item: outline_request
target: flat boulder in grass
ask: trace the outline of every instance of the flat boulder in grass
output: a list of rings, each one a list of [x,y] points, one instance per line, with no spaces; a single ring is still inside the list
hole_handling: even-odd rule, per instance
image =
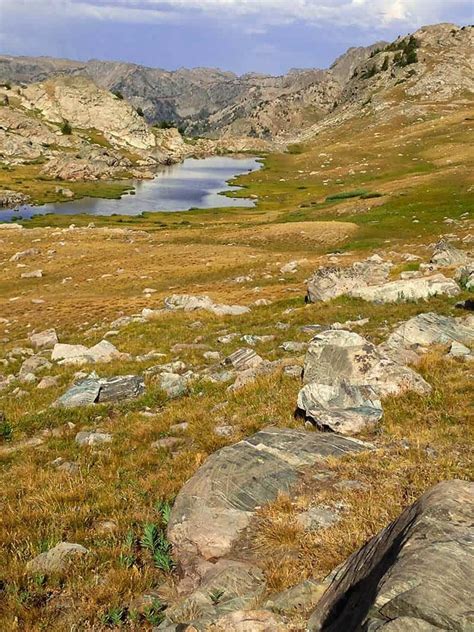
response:
[[[99,403],[116,402],[139,397],[145,392],[145,386],[143,378],[139,376],[130,375],[126,376],[118,376],[110,378],[99,378],[94,372],[89,377],[74,385],[55,402],[55,406],[66,408],[71,408],[91,405]]]
[[[348,296],[378,303],[386,303],[405,302],[421,300],[427,300],[433,297],[441,295],[450,296],[455,296],[460,293],[460,289],[457,283],[441,274],[437,274],[432,276],[403,280],[392,281],[381,285],[363,287],[357,287],[348,292]]]
[[[175,294],[165,299],[165,307],[169,310],[174,310],[193,311],[202,309],[218,315],[241,315],[250,312],[250,308],[244,306],[219,304],[213,302],[210,297],[203,295],[189,295],[185,294],[181,295]]]
[[[60,343],[55,344],[51,355],[51,359],[57,361],[61,364],[68,365],[80,365],[90,363],[107,363],[120,359],[125,360],[129,359],[129,355],[120,352],[113,344],[106,340],[104,340],[89,348],[83,345],[73,345]]]
[[[287,493],[297,481],[302,470],[307,466],[314,466],[329,457],[367,450],[370,446],[354,439],[331,434],[279,428],[267,428],[231,446],[223,448],[210,456],[204,464],[179,492],[172,511],[168,527],[168,536],[174,547],[174,554],[183,567],[192,568],[203,561],[221,557],[229,553],[244,528],[248,526],[252,517],[258,508],[274,500],[280,492]]]
[[[474,550],[472,544],[472,526],[474,519],[474,483],[458,480],[441,482],[427,492],[388,526],[356,552],[340,567],[309,621],[307,629],[311,632],[339,632],[343,630],[381,630],[391,632],[442,630],[463,632],[474,629],[473,593],[474,579]]]

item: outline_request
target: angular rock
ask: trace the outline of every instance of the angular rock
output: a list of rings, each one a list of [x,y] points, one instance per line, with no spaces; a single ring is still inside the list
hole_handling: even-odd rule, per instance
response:
[[[368,301],[382,303],[409,302],[408,301],[426,300],[432,297],[441,295],[454,296],[460,293],[460,288],[453,279],[449,279],[441,274],[437,274],[430,277],[426,277],[404,280],[392,281],[381,285],[366,287],[356,287],[346,294],[352,297],[359,298]]]
[[[395,520],[350,557],[339,569],[310,619],[308,626],[309,632],[339,632],[343,630],[371,630],[398,631],[424,630],[466,631],[474,628],[474,620],[472,587],[474,583],[474,551],[472,545],[472,523],[474,519],[474,484],[466,481],[454,480],[440,483],[426,493]]]
[[[188,384],[191,378],[192,374],[186,374],[182,375],[175,373],[164,372],[160,374],[159,379],[160,388],[165,391],[169,398],[176,398],[185,394],[188,389]]]
[[[15,262],[27,257],[37,256],[41,252],[36,248],[31,248],[24,251],[21,251],[16,253],[11,257],[9,261],[11,262]]]
[[[252,349],[246,348],[241,348],[236,351],[224,359],[222,363],[225,366],[232,366],[235,370],[240,371],[250,369],[254,369],[265,361]]]
[[[26,272],[25,272],[21,274],[21,278],[27,278],[25,279],[34,278],[42,278],[43,276],[43,271],[39,269],[38,269],[30,271]]]
[[[107,340],[104,340],[89,348],[83,345],[74,345],[59,343],[55,344],[51,355],[51,359],[57,361],[65,365],[79,365],[89,363],[97,363],[101,362],[106,363],[120,359],[129,359],[129,356],[118,351],[114,345]]]
[[[91,405],[97,403],[115,402],[138,397],[143,394],[145,390],[145,386],[143,378],[139,376],[120,376],[109,378],[100,378],[94,373],[88,377],[72,387],[55,402],[56,406],[68,408]]]
[[[58,342],[58,337],[55,329],[49,329],[37,333],[31,334],[29,337],[30,342],[33,347],[38,350],[41,349],[53,348]]]
[[[355,434],[361,431],[367,426],[375,425],[383,416],[382,405],[374,389],[366,385],[356,386],[344,380],[330,384],[323,384],[312,382],[304,386],[299,392],[297,402],[298,410],[304,411],[305,418],[312,421],[320,428],[347,435]]]
[[[469,263],[471,259],[468,254],[454,246],[444,239],[441,239],[436,245],[432,256],[430,262],[436,265],[443,266],[449,266],[460,265]]]
[[[398,327],[389,337],[386,342],[386,347],[394,349],[409,349],[413,347],[420,346],[424,347],[438,344],[442,345],[454,342],[458,342],[462,344],[472,344],[474,341],[474,326],[469,319],[455,318],[430,312],[417,315],[410,319]]]
[[[170,310],[176,310],[193,311],[201,309],[212,312],[217,315],[240,315],[250,312],[249,307],[234,305],[216,304],[208,296],[182,295],[175,294],[165,299],[165,307]]]
[[[351,291],[361,287],[375,285],[382,283],[388,278],[392,264],[385,262],[375,254],[374,256],[362,262],[357,262],[348,268],[328,267],[323,267],[317,270],[308,283],[306,301],[312,303],[320,301],[327,301],[350,292]]]
[[[46,369],[50,369],[53,365],[47,359],[41,356],[37,355],[33,355],[25,360],[22,364],[19,373],[19,378],[22,379],[25,375],[30,374],[35,374],[35,373]]]
[[[279,348],[280,348],[287,352],[300,353],[306,350],[309,344],[305,342],[287,341],[281,344]]]
[[[456,341],[455,340],[452,344],[451,342],[450,350],[448,355],[452,357],[465,357],[471,355],[471,352],[469,348]]]
[[[64,571],[74,557],[82,556],[88,553],[87,549],[81,545],[75,543],[61,542],[47,552],[42,553],[28,562],[26,567],[28,572],[33,573],[56,573]]]
[[[232,446],[226,447],[211,455],[205,463],[180,491],[173,507],[168,528],[168,536],[174,547],[174,554],[185,567],[192,566],[197,559],[219,558],[228,553],[258,507],[274,500],[280,492],[287,493],[297,481],[302,468],[318,463],[330,456],[341,456],[346,453],[362,451],[370,446],[352,439],[331,434],[322,434],[290,429],[268,428]]]

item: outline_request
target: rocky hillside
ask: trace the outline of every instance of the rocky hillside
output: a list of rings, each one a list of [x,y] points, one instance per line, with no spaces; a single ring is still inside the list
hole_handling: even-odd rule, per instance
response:
[[[23,83],[37,82],[58,74],[69,76],[86,75],[103,88],[123,95],[136,107],[140,107],[150,123],[172,121],[186,127],[189,134],[213,134],[226,130],[228,135],[236,136],[249,135],[268,137],[288,128],[298,128],[301,123],[312,122],[332,108],[334,101],[357,64],[366,59],[379,44],[365,48],[353,48],[337,60],[329,71],[314,69],[290,71],[287,75],[276,77],[254,73],[238,76],[233,73],[208,68],[182,69],[172,72],[131,64],[95,61],[83,63],[49,58],[0,57],[0,82]],[[271,123],[272,113],[265,110],[277,99],[277,125]],[[300,112],[297,116],[288,118],[288,108],[297,107]]]

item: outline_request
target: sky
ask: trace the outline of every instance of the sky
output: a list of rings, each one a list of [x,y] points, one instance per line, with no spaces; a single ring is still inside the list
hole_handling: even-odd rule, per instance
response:
[[[461,25],[474,23],[474,0],[0,0],[0,54],[50,56],[81,60],[96,59],[126,61],[172,70],[181,67],[211,66],[233,71],[239,74],[252,71],[275,74],[286,73],[290,68],[327,67],[350,46],[368,45],[380,40],[392,40],[399,35],[414,31],[422,25],[440,22],[453,22]]]

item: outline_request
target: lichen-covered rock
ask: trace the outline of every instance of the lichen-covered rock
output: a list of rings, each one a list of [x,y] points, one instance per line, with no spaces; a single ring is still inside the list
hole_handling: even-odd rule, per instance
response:
[[[424,277],[405,280],[392,281],[381,285],[366,287],[357,287],[350,291],[348,295],[356,298],[360,298],[367,301],[382,303],[404,302],[422,300],[426,300],[432,297],[440,295],[455,296],[460,293],[460,288],[453,279],[449,279],[441,274],[437,274],[430,277]]]
[[[327,301],[362,287],[376,285],[384,282],[388,277],[392,264],[383,261],[379,256],[375,255],[362,262],[356,262],[351,266],[346,268],[330,267],[323,267],[318,269],[308,283],[306,301],[312,303],[320,301]]]
[[[474,484],[465,481],[456,480],[442,482],[427,492],[388,526],[356,552],[340,567],[309,621],[308,628],[311,632],[329,632],[373,630],[396,631],[421,630],[467,631],[474,628],[474,615],[472,607],[472,587],[474,583],[474,550],[472,546],[472,523],[474,519]]]
[[[130,375],[126,376],[119,376],[108,378],[99,378],[96,373],[92,373],[84,380],[74,385],[55,402],[56,406],[67,408],[71,408],[81,406],[86,406],[98,403],[115,402],[138,397],[144,393],[145,389],[143,377]]]
[[[441,239],[436,245],[432,256],[430,262],[439,266],[452,266],[466,264],[472,261],[467,253],[457,248],[444,239]]]
[[[419,346],[424,347],[438,344],[442,345],[454,342],[458,342],[462,344],[472,344],[474,341],[474,323],[469,317],[465,319],[452,317],[430,312],[417,315],[396,328],[386,341],[386,347],[394,349],[406,349]]]
[[[193,311],[202,309],[218,315],[241,315],[250,312],[250,308],[243,306],[235,305],[215,304],[209,296],[187,295],[179,295],[175,294],[165,298],[165,307],[170,310],[176,310]]]
[[[53,348],[58,342],[58,337],[55,329],[50,329],[32,334],[28,337],[32,346],[36,349],[40,349]]]

